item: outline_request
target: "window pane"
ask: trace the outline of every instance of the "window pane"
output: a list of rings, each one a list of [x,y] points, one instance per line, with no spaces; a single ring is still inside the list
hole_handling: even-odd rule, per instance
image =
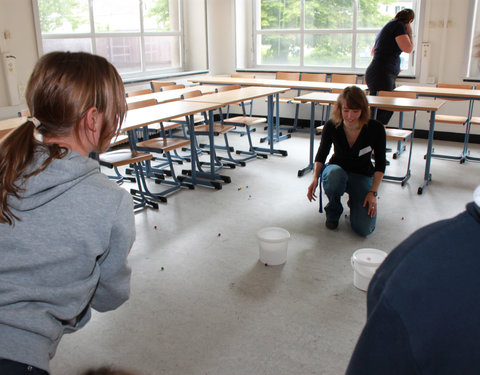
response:
[[[300,59],[299,57],[300,53],[300,39],[298,35],[292,34],[273,34],[269,35],[259,35],[260,54],[257,58],[257,63],[267,65],[299,65]]]
[[[54,33],[59,34],[69,34],[77,32],[80,33],[90,32],[90,28],[88,6],[88,0],[38,0],[38,6],[41,30],[42,34],[50,34]]]
[[[409,63],[411,56],[411,55],[406,53],[402,53],[400,56],[401,61],[400,68],[401,71],[404,71],[409,69]]]
[[[54,51],[61,51],[82,52],[92,53],[91,38],[80,38],[76,39],[68,38],[63,39],[43,39],[43,51],[45,54]]]
[[[179,8],[178,0],[144,0],[143,2],[144,30],[150,32],[175,31],[181,30],[178,22],[179,18]]]
[[[357,34],[356,47],[356,68],[366,68],[370,63],[372,58],[371,53],[372,48],[375,42],[376,34]]]
[[[352,63],[352,34],[316,34],[312,35],[305,35],[305,65],[308,66],[316,66],[314,65],[332,67],[351,67]]]
[[[305,29],[329,29],[352,28],[353,24],[353,0],[336,1],[328,0],[305,0]]]
[[[368,0],[361,0],[358,5],[358,18],[357,22],[359,28],[367,28],[380,29],[389,21],[396,15],[395,7],[387,4],[391,4],[393,0],[388,1]],[[404,2],[401,4],[405,4],[409,2]],[[401,8],[408,8],[405,6]]]
[[[261,29],[292,29],[300,27],[300,0],[261,0]]]
[[[95,0],[93,3],[93,8],[95,24],[95,31],[100,33],[109,32],[125,32],[140,31],[139,2],[136,0]]]
[[[132,73],[141,71],[141,62],[140,37],[112,37],[110,38],[96,38],[96,49],[98,54],[108,59],[117,69],[121,73]]]
[[[145,37],[145,64],[147,70],[152,70],[177,67],[180,67],[180,44],[179,37],[171,36],[154,36],[150,37]]]

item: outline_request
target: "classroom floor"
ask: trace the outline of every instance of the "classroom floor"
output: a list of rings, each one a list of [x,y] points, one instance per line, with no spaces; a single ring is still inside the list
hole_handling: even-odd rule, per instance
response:
[[[403,188],[397,183],[383,182],[379,192],[377,229],[369,238],[361,238],[353,232],[343,217],[336,231],[326,230],[324,215],[318,213],[318,204],[307,202],[306,193],[312,174],[297,178],[297,170],[306,166],[308,158],[308,135],[296,132],[291,138],[274,146],[288,151],[288,157],[273,156],[248,162],[247,166],[221,172],[232,177],[232,182],[217,190],[200,187],[175,193],[157,210],[147,209],[136,213],[137,238],[129,259],[133,271],[130,300],[113,313],[93,313],[91,322],[79,332],[64,337],[51,364],[51,375],[72,375],[92,366],[111,365],[134,370],[143,375],[171,374],[186,375],[213,374],[218,375],[253,374],[317,374],[336,375],[344,373],[353,348],[365,322],[366,293],[354,287],[351,256],[358,248],[376,248],[388,252],[419,227],[458,214],[472,198],[473,191],[478,184],[480,163],[468,162],[461,165],[457,162],[434,159],[431,166],[432,182],[419,196],[417,190],[423,178],[426,141],[415,139],[411,179]],[[269,225],[287,229],[291,233],[286,264],[279,266],[266,266],[260,262],[256,231]],[[407,153],[393,161],[386,171],[390,174],[404,172]],[[461,144],[435,141],[436,151],[460,153]],[[233,146],[246,144],[246,139],[237,136]],[[472,153],[480,157],[480,145],[472,145]],[[255,141],[264,134],[260,131],[254,134]]]

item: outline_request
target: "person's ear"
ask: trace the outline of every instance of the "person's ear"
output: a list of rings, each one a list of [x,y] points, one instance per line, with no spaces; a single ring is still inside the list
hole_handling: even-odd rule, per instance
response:
[[[101,125],[100,122],[99,115],[98,111],[96,107],[91,107],[87,112],[86,116],[85,117],[85,128],[90,132],[94,133],[99,130]]]

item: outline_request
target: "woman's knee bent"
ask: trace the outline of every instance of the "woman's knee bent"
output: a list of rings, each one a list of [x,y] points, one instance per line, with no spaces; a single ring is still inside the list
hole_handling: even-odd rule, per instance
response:
[[[340,195],[344,193],[346,189],[348,178],[348,174],[340,166],[332,164],[326,166],[322,176],[322,180],[325,192],[328,195],[334,192],[340,193]]]

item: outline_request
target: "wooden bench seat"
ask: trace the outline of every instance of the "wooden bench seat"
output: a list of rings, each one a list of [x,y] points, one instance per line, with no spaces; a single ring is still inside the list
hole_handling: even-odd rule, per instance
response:
[[[102,164],[106,166],[116,167],[137,163],[148,160],[151,160],[153,156],[149,153],[140,152],[136,152],[129,149],[121,149],[123,150],[110,151],[99,155],[99,159]]]
[[[224,123],[239,124],[248,125],[250,126],[255,125],[266,122],[266,118],[262,117],[248,116],[235,116],[235,117],[224,119]]]
[[[214,124],[213,129],[213,131],[214,135],[218,135],[227,133],[229,131],[234,129],[233,125]],[[196,135],[197,134],[208,134],[209,132],[209,126],[210,125],[207,124],[203,125],[196,125],[194,129]]]
[[[191,143],[189,140],[181,138],[166,138],[160,137],[158,138],[154,138],[144,141],[137,143],[137,147],[142,148],[154,149],[161,152],[171,151],[183,147],[187,146]]]
[[[435,122],[438,123],[448,123],[460,125],[465,125],[467,121],[467,117],[466,116],[462,116],[448,115],[437,114],[435,117]]]
[[[405,141],[409,139],[412,135],[412,131],[410,130],[401,129],[395,128],[386,128],[386,133],[387,139],[392,140],[396,140]]]

